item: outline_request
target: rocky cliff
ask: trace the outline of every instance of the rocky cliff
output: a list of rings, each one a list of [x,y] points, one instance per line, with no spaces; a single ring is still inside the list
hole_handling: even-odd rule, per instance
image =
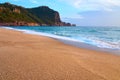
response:
[[[58,12],[53,10],[46,6],[41,6],[39,7],[27,9],[28,11],[29,12],[34,15],[41,19],[43,22],[43,24],[51,25],[55,25],[56,23],[60,23],[61,22],[60,17]]]
[[[19,6],[8,3],[2,3],[4,4],[0,4],[0,25],[14,26],[18,25],[19,26],[23,26],[25,25],[30,26],[34,26],[35,23],[35,26],[41,25],[42,26],[71,26],[71,24],[70,23],[66,23],[61,21],[60,16],[58,12],[53,10],[46,6],[42,6],[34,8],[26,8]]]

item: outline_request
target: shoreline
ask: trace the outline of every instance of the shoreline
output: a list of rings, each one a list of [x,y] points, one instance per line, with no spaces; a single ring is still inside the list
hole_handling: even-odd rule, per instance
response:
[[[5,27],[1,27],[4,29],[12,30],[21,32],[27,34],[35,35],[42,36],[54,39],[63,43],[71,46],[85,49],[98,51],[103,52],[110,53],[111,54],[120,55],[120,50],[116,49],[112,49],[106,48],[98,47],[94,45],[81,42],[74,40],[69,40],[69,38],[64,37],[60,36],[47,34],[48,33],[36,32],[32,31],[32,34],[30,30],[24,30],[16,29],[8,27],[7,28]],[[39,33],[39,34],[38,35],[38,33]],[[64,40],[64,38],[65,38],[65,39]]]
[[[4,29],[0,29],[0,80],[29,80],[27,79],[36,80],[119,80],[120,78],[120,56],[115,55],[113,54],[109,54],[105,52],[91,50],[87,49],[79,48],[72,46],[64,44],[64,43],[54,39],[47,37],[37,35],[25,34],[25,33],[13,30]]]
[[[80,42],[78,42],[67,40],[60,39],[52,38],[55,39],[64,43],[65,44],[75,47],[86,49],[91,50],[97,51],[104,52],[117,55],[120,55],[120,50],[113,49],[103,48],[102,48],[92,45]]]

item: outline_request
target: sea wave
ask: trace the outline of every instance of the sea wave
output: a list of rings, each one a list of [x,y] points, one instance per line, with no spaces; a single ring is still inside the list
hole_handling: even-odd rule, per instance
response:
[[[95,45],[95,46],[103,48],[116,49],[120,49],[120,43],[118,42],[114,42],[104,41],[99,39],[95,39],[91,38],[93,39],[89,38],[88,41],[91,42],[87,44],[90,44]]]
[[[101,40],[97,38],[92,38],[94,37],[90,38],[92,37],[78,37],[80,38],[76,37],[78,38],[72,37],[67,37],[63,35],[57,35],[57,33],[54,34],[50,33],[38,32],[33,30],[19,29],[8,27],[0,27],[2,28],[15,30],[20,31],[24,33],[36,35],[40,35],[49,37],[57,39],[68,40],[74,42],[80,42],[93,45],[101,48],[115,49],[116,49],[120,50],[120,41],[116,42],[109,42]]]

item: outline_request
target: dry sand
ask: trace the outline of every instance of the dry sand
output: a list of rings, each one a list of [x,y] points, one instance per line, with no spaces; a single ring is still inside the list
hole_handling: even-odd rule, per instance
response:
[[[115,55],[106,53],[104,52],[100,52],[84,49],[77,48],[72,46],[66,45],[60,42],[53,39],[41,36],[32,35],[28,34],[23,34],[25,33],[10,30],[2,29],[0,29],[0,80],[120,80],[120,56]]]

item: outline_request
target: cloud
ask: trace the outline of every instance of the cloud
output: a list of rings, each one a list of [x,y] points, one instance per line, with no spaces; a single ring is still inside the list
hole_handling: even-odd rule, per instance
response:
[[[62,19],[65,21],[69,22],[74,23],[81,26],[120,26],[120,21],[119,23],[120,19],[120,15],[119,17],[120,13],[120,11],[114,11],[110,12],[106,11],[87,11],[85,12],[80,12],[79,14],[83,16],[83,18],[81,19],[72,18]]]
[[[80,9],[81,10],[100,10],[113,11],[111,10],[115,7],[120,7],[120,0],[59,0],[65,2],[66,2],[66,3],[71,5],[75,7],[76,8]]]
[[[84,17],[78,13],[79,14],[74,14],[70,16],[65,17],[61,18],[65,20],[74,19],[84,19]]]

